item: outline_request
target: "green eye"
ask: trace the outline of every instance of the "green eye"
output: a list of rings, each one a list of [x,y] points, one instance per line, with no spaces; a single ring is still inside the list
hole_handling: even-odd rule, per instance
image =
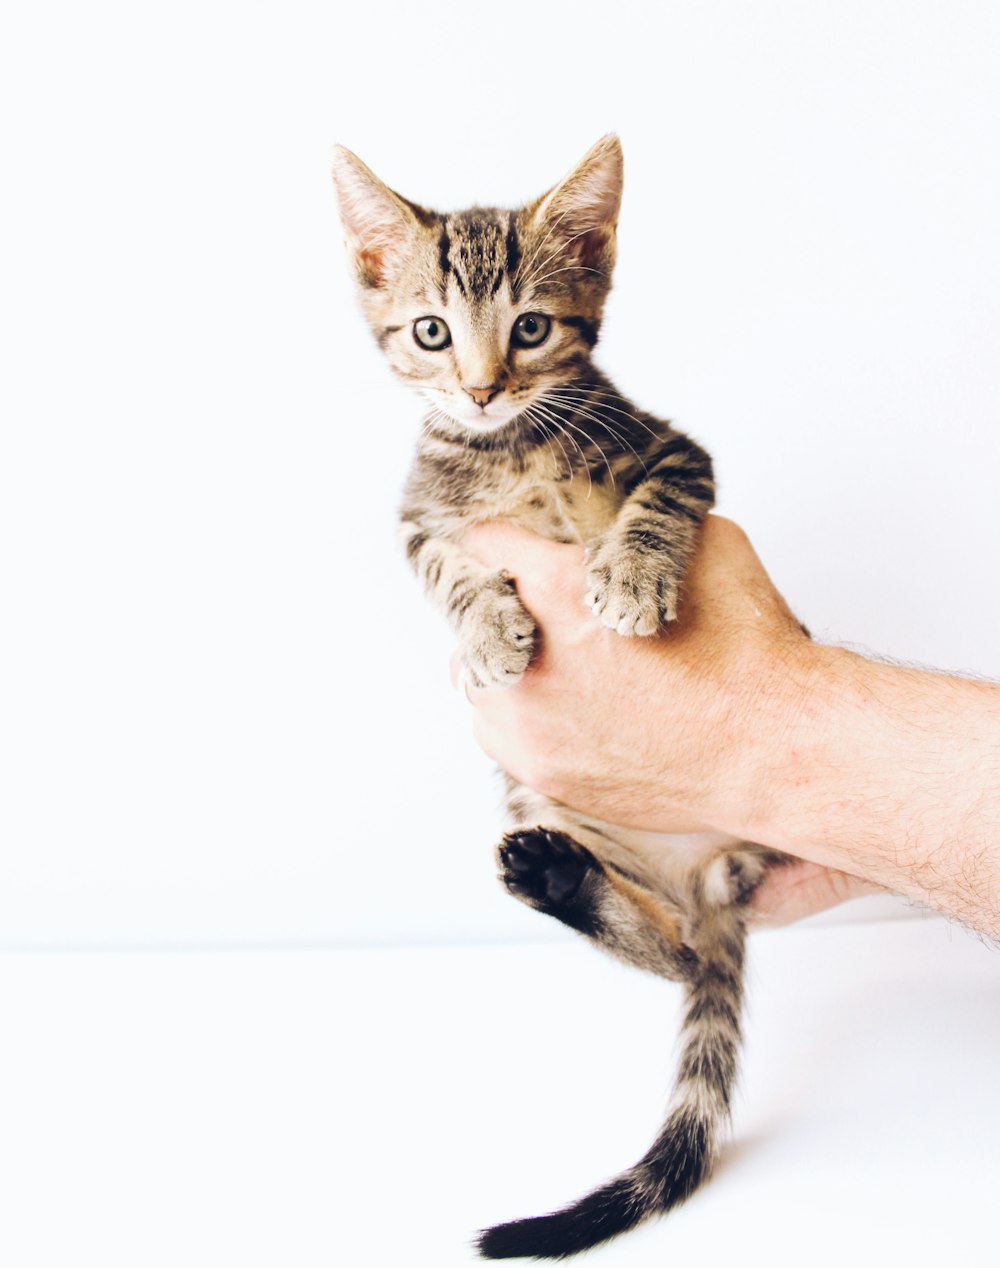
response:
[[[515,322],[512,332],[511,341],[516,347],[535,347],[544,342],[549,333],[551,325],[549,317],[540,313],[530,312],[521,315]]]
[[[428,350],[441,350],[447,347],[451,341],[450,332],[445,322],[437,317],[426,317],[415,321],[413,328],[414,338],[418,345]]]

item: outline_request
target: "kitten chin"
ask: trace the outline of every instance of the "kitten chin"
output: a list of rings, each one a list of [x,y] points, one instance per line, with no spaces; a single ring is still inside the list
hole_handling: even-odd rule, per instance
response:
[[[525,411],[524,407],[518,408],[512,404],[500,403],[495,407],[491,405],[486,407],[486,411],[480,411],[477,406],[468,412],[452,405],[438,407],[452,422],[457,429],[465,429],[483,435],[496,433],[519,418]]]

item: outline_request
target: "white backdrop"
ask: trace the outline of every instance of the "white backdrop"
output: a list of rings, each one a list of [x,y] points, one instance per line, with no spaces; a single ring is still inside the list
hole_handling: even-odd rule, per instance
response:
[[[724,510],[745,525],[777,582],[817,635],[940,666],[1000,675],[998,572],[1000,437],[1000,8],[982,3],[693,3],[438,7],[182,1],[142,4],[16,5],[0,31],[2,334],[0,493],[0,941],[7,945],[360,943],[561,936],[500,893],[491,873],[497,790],[446,677],[450,639],[399,561],[394,508],[421,410],[390,378],[353,305],[327,169],[330,144],[344,142],[406,196],[439,207],[524,201],[551,185],[604,131],[619,130],[627,159],[619,264],[599,359],[627,394],[675,420],[715,453]]]

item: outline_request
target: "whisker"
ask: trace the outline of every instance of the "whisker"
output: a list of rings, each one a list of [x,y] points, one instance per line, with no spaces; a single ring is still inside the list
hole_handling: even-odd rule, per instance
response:
[[[665,439],[663,434],[651,427],[643,420],[626,410],[608,403],[607,408],[629,419],[644,429],[654,438],[661,441]],[[597,387],[597,392],[605,401],[617,400],[632,404],[630,400],[616,393],[609,392],[604,387]],[[664,425],[670,430],[670,423]]]
[[[556,413],[548,409],[542,402],[541,397],[534,403],[532,408],[536,409],[562,434],[575,446],[581,457],[588,476],[588,501],[592,493],[593,485],[590,463],[585,452],[576,439],[566,427],[565,420],[561,419]],[[589,437],[579,429],[572,429],[577,431],[589,441]]]
[[[550,440],[554,439],[559,446],[570,477],[572,473],[572,466],[559,440],[540,417],[534,416],[534,406],[529,406],[522,416],[528,419],[532,424],[540,430],[553,458],[553,475],[557,477],[559,464]]]
[[[586,406],[592,399],[586,396],[578,397],[571,393],[564,393],[558,388],[552,388],[549,395],[568,405],[579,417],[586,418],[606,431],[625,449],[634,454],[645,474],[650,474],[644,458],[626,436],[610,424],[606,419]]]
[[[598,408],[606,408],[610,411],[630,420],[643,429],[654,439],[662,442],[665,438],[662,434],[657,432],[644,421],[628,411],[604,401],[606,400],[595,401],[592,394],[582,392],[578,389],[568,389],[558,386],[551,390],[566,394],[566,400],[571,394],[577,396],[593,404]],[[602,388],[598,387],[593,390],[601,398],[613,397],[631,403],[628,399],[606,391]]]
[[[575,437],[565,430],[566,420],[560,417],[557,412],[548,408],[542,396],[533,403],[532,408],[540,411],[541,415],[548,421],[562,431],[575,447],[579,453],[585,464],[589,465],[589,461],[585,452]],[[586,439],[590,440],[586,433],[575,427],[575,431]]]
[[[598,451],[607,468],[612,487],[616,487],[615,474],[607,454],[594,436],[581,428],[576,427],[574,423],[560,415],[556,414],[561,426],[568,428],[582,436]],[[590,477],[590,470],[588,465],[588,477]],[[544,393],[541,399],[546,400]],[[591,481],[591,492],[592,490],[592,479]]]
[[[616,429],[604,418],[592,412],[580,403],[559,397],[574,411],[575,416],[585,418],[604,429],[623,449],[631,453],[642,467],[644,475],[649,475],[649,469],[643,457],[623,434]]]

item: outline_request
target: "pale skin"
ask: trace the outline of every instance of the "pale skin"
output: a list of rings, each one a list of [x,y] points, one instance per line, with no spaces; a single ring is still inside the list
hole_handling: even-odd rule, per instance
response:
[[[625,638],[603,627],[585,607],[583,549],[554,543],[507,524],[480,525],[466,533],[465,544],[484,564],[509,569],[541,632],[540,645],[523,679],[513,687],[468,688],[477,740],[515,778],[562,802],[611,822],[668,833],[713,829],[783,850],[802,862],[771,874],[753,901],[758,923],[783,924],[861,894],[887,889],[929,905],[990,937],[1000,938],[1000,685],[888,664],[810,641],[775,588],[741,529],[718,515],[707,518],[677,621],[657,636]]]

